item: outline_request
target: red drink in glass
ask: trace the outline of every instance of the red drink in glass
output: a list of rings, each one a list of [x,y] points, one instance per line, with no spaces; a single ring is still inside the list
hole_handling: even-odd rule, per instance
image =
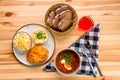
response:
[[[78,25],[80,29],[86,32],[91,30],[93,28],[94,24],[93,20],[88,16],[84,16],[86,17],[83,17],[79,20]]]

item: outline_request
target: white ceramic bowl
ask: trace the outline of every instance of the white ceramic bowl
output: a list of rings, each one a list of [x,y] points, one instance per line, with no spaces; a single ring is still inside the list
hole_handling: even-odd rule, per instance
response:
[[[58,72],[59,73],[64,76],[70,76],[76,73],[77,73],[80,68],[81,62],[80,56],[77,51],[76,51],[72,49],[68,48],[66,49],[60,50],[55,57],[54,61],[54,65],[56,69]],[[56,63],[60,61],[56,61],[58,57],[59,57],[61,53],[63,53],[64,52],[72,52],[72,55],[73,53],[76,57],[78,62],[77,63],[77,67],[73,70],[71,70],[73,71],[68,73],[62,72],[62,71],[58,69],[58,67]],[[72,62],[73,67],[75,64],[75,62]],[[73,63],[74,63],[74,64],[73,65]]]

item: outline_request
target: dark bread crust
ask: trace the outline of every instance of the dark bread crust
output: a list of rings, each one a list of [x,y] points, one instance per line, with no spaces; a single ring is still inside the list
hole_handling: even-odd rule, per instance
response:
[[[71,19],[72,21],[72,15],[73,15],[72,11],[68,10],[63,12],[59,15],[61,15],[60,18],[62,19],[66,17]]]
[[[60,15],[58,15],[60,14],[56,15],[52,22],[53,28],[56,29],[58,28],[58,25],[60,21]]]
[[[48,24],[51,26],[53,26],[52,23],[53,20],[55,16],[55,12],[53,11],[52,10],[49,14],[48,18],[47,19]]]

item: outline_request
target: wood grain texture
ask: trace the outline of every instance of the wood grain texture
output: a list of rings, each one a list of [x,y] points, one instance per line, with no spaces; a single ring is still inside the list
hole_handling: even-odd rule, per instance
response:
[[[120,80],[120,0],[0,0],[0,80]],[[72,6],[76,11],[78,15],[78,19],[79,19],[84,16],[91,16],[96,24],[99,23],[101,24],[101,28],[99,46],[99,63],[102,70],[105,76],[104,79],[101,77],[94,78],[90,76],[80,75],[75,75],[70,77],[66,77],[62,76],[55,72],[46,72],[42,71],[42,70],[45,65],[36,67],[28,67],[23,65],[17,61],[12,52],[11,46],[12,40],[12,38],[15,32],[22,26],[26,24],[32,23],[36,23],[40,24],[45,25],[44,20],[45,14],[49,7],[60,2],[66,3]],[[76,28],[69,33],[65,34],[64,36],[60,36],[53,33],[53,34],[55,38],[56,44],[55,55],[57,51],[61,49],[66,48],[80,37],[84,32],[79,30],[77,25],[76,24]]]

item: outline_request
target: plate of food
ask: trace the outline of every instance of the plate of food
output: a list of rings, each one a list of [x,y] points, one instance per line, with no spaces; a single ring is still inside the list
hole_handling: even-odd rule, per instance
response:
[[[16,32],[13,38],[12,43],[12,49],[15,56],[18,60],[19,61],[24,64],[28,66],[32,66],[45,64],[52,56],[54,52],[55,46],[55,41],[53,36],[51,32],[45,27],[39,24],[29,24],[25,25],[18,30]]]

